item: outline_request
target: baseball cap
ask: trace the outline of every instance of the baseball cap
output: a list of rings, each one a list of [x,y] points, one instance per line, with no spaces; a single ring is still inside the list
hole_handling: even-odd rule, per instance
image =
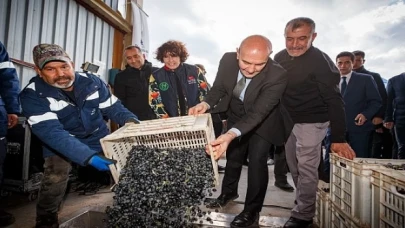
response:
[[[54,44],[39,44],[33,48],[33,58],[35,65],[41,69],[45,66],[45,64],[52,61],[56,61],[71,62],[71,60],[67,53],[65,52],[63,48],[58,45]]]

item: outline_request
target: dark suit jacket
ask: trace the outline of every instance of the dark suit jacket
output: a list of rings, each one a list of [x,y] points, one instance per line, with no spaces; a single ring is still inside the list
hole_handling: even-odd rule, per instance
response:
[[[345,104],[346,119],[347,129],[350,132],[358,132],[371,131],[375,128],[372,123],[372,119],[379,110],[381,106],[382,101],[378,91],[377,86],[374,80],[371,75],[364,74],[352,72],[352,74],[343,97]],[[354,121],[356,116],[361,113],[368,119],[362,126],[357,126]]]
[[[246,90],[243,102],[246,114],[239,122],[235,123],[232,127],[236,128],[241,131],[242,136],[248,133],[253,132],[259,135],[270,143],[277,145],[283,145],[287,139],[293,127],[293,123],[289,115],[284,106],[280,104],[280,99],[287,85],[287,80],[286,71],[277,63],[270,59],[264,69],[257,75],[253,77]],[[237,82],[239,67],[235,52],[225,53],[220,62],[219,67],[215,81],[205,100],[210,106],[213,113],[228,112],[230,103],[233,94],[233,90]]]
[[[380,117],[384,119],[384,117],[387,105],[387,93],[384,83],[380,74],[373,72],[369,71],[362,66],[363,67],[361,67],[353,71],[355,71],[358,73],[368,74],[372,76],[376,84],[380,95],[382,100],[382,106],[378,112],[376,113],[375,117]]]
[[[395,76],[388,80],[387,89],[388,94],[387,107],[385,119],[386,122],[391,122],[395,121],[396,126],[401,125],[401,126],[405,125],[405,73]]]

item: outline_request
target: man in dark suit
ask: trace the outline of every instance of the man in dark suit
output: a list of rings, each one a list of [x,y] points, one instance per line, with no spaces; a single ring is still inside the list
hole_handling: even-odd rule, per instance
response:
[[[357,158],[358,157],[370,158],[371,154],[369,154],[369,139],[375,129],[372,120],[381,107],[382,101],[376,84],[371,75],[353,72],[354,55],[350,52],[342,52],[336,56],[336,62],[340,72],[341,76],[340,88],[345,104],[347,131],[346,137],[350,145],[356,153]]]
[[[205,113],[208,109],[213,113],[227,112],[229,130],[210,143],[217,160],[226,151],[227,162],[223,181],[221,195],[208,207],[222,207],[232,200],[238,198],[238,184],[246,152],[248,152],[249,163],[248,170],[248,186],[244,210],[231,222],[231,227],[249,227],[258,226],[259,213],[262,208],[268,184],[268,175],[267,158],[271,145],[282,145],[288,136],[292,123],[283,107],[280,103],[280,99],[287,85],[287,80],[284,69],[269,57],[272,52],[271,42],[263,36],[255,35],[245,38],[236,53],[226,53],[221,59],[216,79],[212,88],[204,101],[189,110],[189,114]]]
[[[368,70],[364,67],[365,59],[365,52],[360,50],[351,52],[354,54],[355,58],[353,65],[353,71],[360,73],[367,74],[372,76],[377,86],[380,95],[382,100],[382,106],[372,119],[371,123],[372,122],[374,126],[375,130],[370,138],[370,143],[373,145],[369,148],[372,157],[377,158],[391,158],[392,144],[391,134],[389,130],[383,126],[383,121],[387,105],[387,92],[383,81],[380,74]]]
[[[387,108],[385,116],[385,122],[384,124],[386,128],[391,129],[394,127],[394,132],[395,132],[398,154],[398,159],[405,159],[405,72],[401,74],[393,77],[388,81],[387,87],[388,97],[387,104]]]

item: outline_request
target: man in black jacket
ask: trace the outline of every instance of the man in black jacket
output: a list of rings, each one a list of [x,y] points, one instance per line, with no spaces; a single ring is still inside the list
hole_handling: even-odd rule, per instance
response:
[[[126,69],[116,75],[114,86],[114,93],[122,102],[125,107],[137,116],[138,116],[139,120],[147,120],[154,119],[155,116],[149,104],[148,96],[149,94],[148,88],[149,82],[149,78],[152,72],[158,68],[153,68],[151,63],[147,61],[139,46],[132,45],[125,48],[124,54],[127,64]]]
[[[382,99],[382,106],[375,116],[373,117],[372,122],[375,127],[374,133],[370,139],[370,143],[372,143],[371,151],[369,153],[372,157],[377,158],[391,158],[392,142],[390,131],[387,128],[383,127],[383,121],[387,104],[387,92],[380,74],[373,72],[369,71],[364,67],[365,59],[365,52],[358,50],[353,52],[355,59],[353,67],[353,71],[360,73],[368,74],[372,76],[377,86],[380,95]]]
[[[351,159],[356,155],[346,142],[345,137],[345,114],[343,101],[338,88],[340,75],[332,60],[320,50],[312,46],[312,42],[316,38],[315,23],[312,19],[303,17],[294,19],[288,22],[285,28],[285,38],[286,48],[275,55],[275,59],[287,72],[288,84],[282,100],[294,123],[292,132],[285,145],[286,156],[288,165],[296,187],[296,204],[291,213],[291,217],[283,227],[291,228],[311,226],[315,212],[315,205],[318,180],[318,168],[321,157],[321,143],[325,137],[327,128],[331,126],[331,150],[341,156]]]

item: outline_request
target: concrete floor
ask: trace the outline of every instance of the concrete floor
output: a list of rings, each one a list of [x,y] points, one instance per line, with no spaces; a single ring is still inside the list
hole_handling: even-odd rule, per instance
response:
[[[287,218],[290,216],[290,211],[294,204],[295,192],[286,192],[281,190],[274,186],[273,166],[269,166],[269,182],[266,197],[262,211],[260,216],[265,216]],[[62,223],[70,218],[75,214],[88,208],[96,206],[101,206],[103,207],[112,204],[112,198],[113,194],[108,187],[100,190],[97,194],[91,195],[80,195],[77,193],[69,193],[62,209],[59,214],[60,223]],[[20,194],[14,193],[10,196],[0,199],[0,208],[5,209],[16,217],[16,222],[8,228],[30,228],[35,226],[35,202],[30,202],[26,196]],[[244,167],[242,173],[241,179],[239,183],[239,193],[240,197],[233,202],[229,204],[224,208],[220,210],[220,213],[237,214],[243,210],[243,203],[246,195],[247,177],[247,167]],[[291,177],[288,173],[288,180],[290,184],[293,184]],[[213,197],[217,197],[220,193],[219,189]],[[225,164],[225,160],[220,160],[220,164]],[[220,175],[222,180],[223,174]]]

